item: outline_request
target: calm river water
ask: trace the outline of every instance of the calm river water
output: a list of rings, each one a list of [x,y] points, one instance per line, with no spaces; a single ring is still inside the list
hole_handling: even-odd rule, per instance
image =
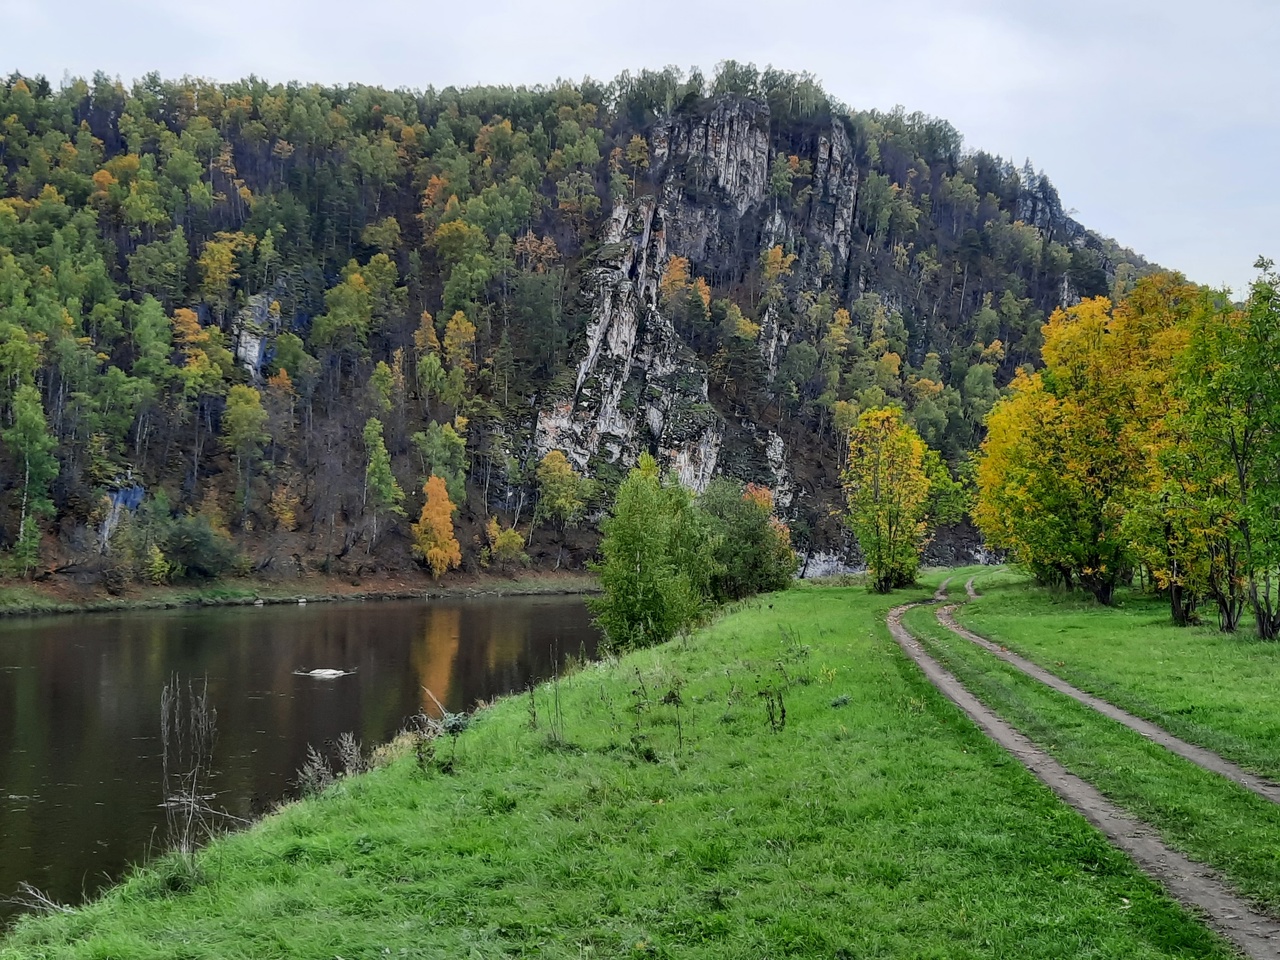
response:
[[[0,898],[8,898],[23,880],[63,902],[79,902],[164,842],[159,724],[161,690],[172,675],[206,682],[217,715],[215,805],[244,818],[263,812],[288,791],[310,743],[321,749],[348,730],[369,746],[386,740],[427,704],[425,686],[451,710],[458,711],[551,674],[553,647],[561,656],[593,654],[598,637],[581,597],[535,597],[197,609],[18,620],[0,623]],[[328,681],[294,674],[316,668],[338,668],[355,673]],[[12,918],[13,907],[0,903],[0,926]]]

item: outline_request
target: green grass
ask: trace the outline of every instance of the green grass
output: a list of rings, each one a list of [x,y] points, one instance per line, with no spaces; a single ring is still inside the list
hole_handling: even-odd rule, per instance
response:
[[[23,921],[0,947],[0,958],[199,958],[548,957],[1081,958],[1228,957],[1232,952],[935,693],[889,638],[882,617],[889,607],[928,593],[875,598],[859,588],[801,588],[737,609],[691,639],[580,670],[560,683],[561,721],[553,727],[555,688],[538,688],[534,729],[527,696],[509,698],[482,714],[460,739],[452,774],[407,757],[285,809],[248,831],[218,841],[199,855],[196,879],[166,860],[143,870],[96,902],[71,914]],[[764,691],[784,698],[786,726],[771,728]]]
[[[1015,571],[988,571],[977,574],[976,585],[983,596],[962,608],[956,617],[971,629],[1031,659],[1075,685],[1155,723],[1182,738],[1212,750],[1257,773],[1280,780],[1280,715],[1276,699],[1280,679],[1280,643],[1259,641],[1249,632],[1225,636],[1213,626],[1212,610],[1202,611],[1210,625],[1186,629],[1172,626],[1166,602],[1129,591],[1121,592],[1117,608],[1103,608],[1082,595],[1068,595],[1040,588]],[[963,577],[952,584],[962,588]]]
[[[1207,772],[1085,706],[1044,686],[986,651],[946,630],[935,620],[935,607],[911,611],[903,620],[913,634],[982,701],[1047,750],[1073,772],[1092,783],[1114,801],[1157,829],[1168,844],[1220,871],[1237,890],[1265,905],[1273,914],[1280,913],[1280,852],[1275,843],[1280,834],[1280,807],[1217,775]],[[957,598],[957,585],[953,582],[950,597]]]
[[[371,599],[505,595],[584,594],[598,592],[598,580],[588,573],[550,575],[539,571],[523,571],[513,576],[484,575],[468,583],[437,584],[422,579],[413,586],[415,578],[370,580],[365,590],[334,592],[334,585],[323,580],[271,581],[246,578],[189,583],[155,588],[144,587],[131,596],[112,597],[96,596],[80,600],[61,600],[32,585],[0,586],[0,617],[77,613],[91,613],[190,606],[222,606],[249,605],[260,599],[267,603],[292,603],[305,596],[310,602],[348,602]]]
[[[18,613],[30,613],[34,614],[62,612],[69,608],[69,604],[63,603],[42,594],[34,588],[27,586],[14,586],[10,587],[0,587],[0,615],[8,615]]]

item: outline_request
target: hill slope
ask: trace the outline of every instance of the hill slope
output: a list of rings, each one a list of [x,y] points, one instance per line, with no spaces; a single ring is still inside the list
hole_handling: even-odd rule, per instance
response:
[[[1129,287],[1150,265],[1070,219],[1046,176],[979,152],[966,152],[950,125],[918,114],[855,112],[829,99],[811,78],[727,63],[712,81],[671,71],[549,87],[408,91],[145,78],[128,89],[101,76],[61,88],[13,76],[0,92],[0,413],[4,426],[4,545],[30,535],[29,514],[45,529],[41,564],[115,582],[146,574],[153,529],[168,524],[165,562],[198,575],[232,563],[216,532],[231,531],[260,571],[285,575],[316,567],[345,573],[410,564],[406,524],[370,490],[368,421],[376,417],[411,519],[427,472],[453,475],[466,565],[475,566],[487,517],[529,525],[536,458],[554,447],[601,482],[600,500],[642,450],[651,450],[696,487],[717,473],[771,485],[805,548],[841,545],[833,520],[843,428],[860,407],[898,401],[927,440],[955,464],[979,440],[983,415],[1018,366],[1036,361],[1042,319],[1058,304]],[[49,474],[47,502],[21,505],[29,465]],[[134,532],[129,549],[101,550],[122,524]],[[532,550],[560,553],[542,529]],[[590,545],[568,536],[570,563]]]

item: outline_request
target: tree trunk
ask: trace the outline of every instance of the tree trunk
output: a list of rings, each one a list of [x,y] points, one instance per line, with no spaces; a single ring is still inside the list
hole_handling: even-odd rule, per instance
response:
[[[1274,640],[1280,637],[1280,611],[1276,610],[1272,595],[1271,576],[1269,572],[1263,576],[1263,586],[1260,591],[1256,574],[1250,573],[1250,587],[1251,599],[1255,614],[1255,622],[1259,638],[1266,640]]]
[[[1199,623],[1196,611],[1198,604],[1198,598],[1194,591],[1187,590],[1183,584],[1171,583],[1168,591],[1171,608],[1171,614],[1173,622],[1176,626],[1191,626]]]

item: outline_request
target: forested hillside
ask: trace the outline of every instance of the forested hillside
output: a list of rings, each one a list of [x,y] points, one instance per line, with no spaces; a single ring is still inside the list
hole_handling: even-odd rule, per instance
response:
[[[580,565],[592,542],[574,527],[601,507],[643,451],[699,489],[717,474],[770,486],[801,550],[843,548],[838,520],[840,444],[860,410],[893,403],[956,471],[981,439],[983,418],[1020,366],[1038,364],[1042,324],[1056,306],[1128,291],[1149,265],[1070,219],[1045,175],[964,147],[949,123],[915,114],[854,111],[828,97],[812,78],[727,63],[711,78],[668,71],[544,87],[414,91],[145,78],[128,87],[103,76],[62,86],[13,75],[0,90],[0,544],[15,575],[59,570],[111,584],[254,570],[267,575],[432,567],[516,561],[513,525],[536,559]],[[458,547],[448,544],[452,508]]]

